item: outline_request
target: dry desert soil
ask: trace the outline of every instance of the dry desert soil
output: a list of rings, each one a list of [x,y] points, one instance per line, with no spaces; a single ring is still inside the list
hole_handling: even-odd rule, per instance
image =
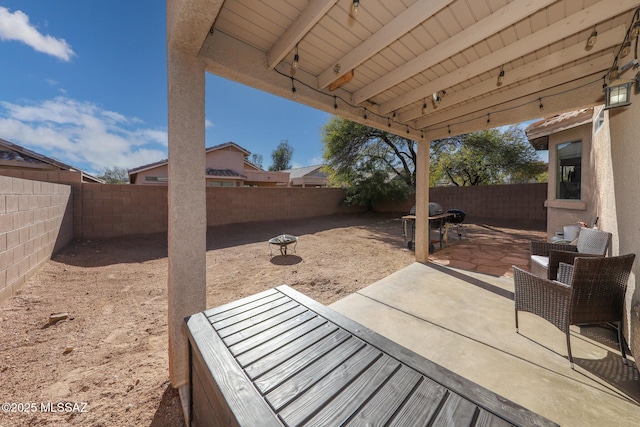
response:
[[[11,298],[0,305],[0,403],[4,404],[0,413],[0,427],[27,426],[184,426],[179,399],[169,383],[167,345],[167,242],[164,234],[101,240],[74,241],[52,259]],[[207,238],[207,307],[217,306],[285,283],[324,304],[330,304],[412,263],[415,255],[406,248],[400,219],[370,214],[332,216],[291,221],[278,221],[233,225],[209,228]],[[274,246],[272,258],[267,240],[284,232],[300,237],[294,253],[282,257]],[[49,321],[51,314],[65,313],[58,322]]]

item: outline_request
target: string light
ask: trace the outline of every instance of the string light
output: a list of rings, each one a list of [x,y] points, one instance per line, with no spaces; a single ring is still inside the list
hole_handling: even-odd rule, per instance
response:
[[[435,91],[432,95],[432,97],[434,108],[438,108],[439,105],[441,101],[441,99],[440,95],[436,92]]]
[[[627,41],[623,43],[622,48],[620,54],[620,56],[624,58],[624,57],[628,56],[631,50],[631,43],[628,39]]]
[[[290,70],[291,76],[294,76],[298,68],[299,64],[298,44],[296,44],[295,48],[295,52],[293,61],[291,65],[291,69]]]
[[[353,0],[351,11],[351,13],[354,18],[358,15],[359,7],[359,0]]]
[[[631,30],[630,35],[633,38],[637,38],[640,34],[640,20],[639,20],[635,22]]]
[[[542,102],[542,98],[539,98],[539,109],[540,111],[544,111],[544,106]]]
[[[504,66],[501,66],[499,75],[497,79],[497,86],[501,86],[503,84],[505,73],[503,67]]]
[[[448,133],[449,134],[451,134],[451,129],[450,125],[447,125]]]
[[[410,133],[408,125],[406,125],[406,133],[409,134]]]
[[[487,122],[485,123],[490,124],[491,120],[490,119],[490,113],[488,113],[487,116]]]
[[[291,77],[292,86],[291,90],[292,94],[292,98],[293,100],[297,100],[297,91],[294,83],[295,81],[293,77]]]
[[[338,109],[337,98],[338,97],[334,95],[334,109]]]
[[[586,43],[585,50],[590,50],[594,47],[597,42],[597,36],[598,34],[595,26],[594,29],[588,39]]]
[[[364,112],[363,116],[364,120],[367,120],[367,110],[368,109],[364,108]]]
[[[427,104],[426,97],[423,102],[422,110],[422,114],[426,114],[427,112]]]
[[[390,129],[391,127],[391,122],[389,118],[387,118],[388,126]]]

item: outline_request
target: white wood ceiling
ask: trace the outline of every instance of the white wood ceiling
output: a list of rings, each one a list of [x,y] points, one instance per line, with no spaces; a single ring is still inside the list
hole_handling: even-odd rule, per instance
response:
[[[299,102],[394,132],[428,139],[541,117],[602,103],[602,78],[611,66],[640,1],[625,0],[361,0],[357,17],[351,14],[352,0],[227,0],[221,3],[211,0],[183,0],[183,9],[199,12],[198,19],[202,21],[202,10],[210,12],[212,31],[199,38],[204,40],[200,52],[208,71],[282,96],[293,97],[292,86],[296,87],[295,98]],[[332,92],[328,84],[354,69],[354,79]],[[590,51],[584,47],[594,28],[598,33],[597,43]],[[292,80],[290,71],[297,45],[299,67]],[[432,94],[446,92],[436,109],[432,100]],[[504,84],[497,86],[501,66],[504,70]],[[621,61],[621,65],[633,59],[633,53]]]

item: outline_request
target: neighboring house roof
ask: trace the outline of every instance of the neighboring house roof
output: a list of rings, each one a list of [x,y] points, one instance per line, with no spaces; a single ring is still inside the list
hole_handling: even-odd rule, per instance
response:
[[[79,169],[56,160],[0,138],[0,161],[15,163],[11,166],[20,167],[31,168],[35,167],[41,169],[48,166],[61,170],[73,172],[77,172],[83,176],[83,181],[86,180],[98,183],[104,183],[104,181]]]
[[[231,141],[229,142],[209,147],[205,149],[206,153],[217,150],[229,147],[233,147],[237,149],[245,154],[245,157],[250,155],[252,153],[235,143]]]
[[[315,166],[310,166],[292,169],[280,171],[283,172],[288,172],[291,179],[300,178],[313,173],[320,170],[324,165],[313,165]],[[325,176],[324,172],[320,171],[321,174]]]
[[[245,157],[250,155],[251,153],[247,150],[237,144],[233,142],[229,142],[220,144],[206,148],[205,150],[205,154],[214,151],[229,147],[233,147],[237,149],[243,153]],[[134,168],[128,170],[129,175],[139,173],[156,167],[161,166],[168,164],[168,159],[165,159],[145,165]]]
[[[214,176],[235,177],[240,177],[246,179],[247,177],[230,169],[221,169],[207,168],[206,171],[206,175],[209,176]]]
[[[525,130],[528,140],[533,147],[538,150],[548,150],[549,135],[589,123],[593,121],[593,108],[586,108],[578,110],[564,113],[543,119],[537,122],[530,124]]]

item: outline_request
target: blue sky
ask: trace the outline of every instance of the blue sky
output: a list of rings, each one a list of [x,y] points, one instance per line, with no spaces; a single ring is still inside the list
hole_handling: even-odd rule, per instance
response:
[[[0,0],[0,130],[1,138],[93,173],[100,173],[105,167],[120,166],[130,168],[167,158],[167,123],[165,29],[165,2],[156,0],[76,0],[54,1],[30,0],[10,1]],[[250,151],[262,155],[265,169],[271,164],[271,153],[283,139],[293,146],[293,167],[322,163],[321,127],[331,118],[328,114],[207,74],[206,83],[207,146],[233,141]]]

